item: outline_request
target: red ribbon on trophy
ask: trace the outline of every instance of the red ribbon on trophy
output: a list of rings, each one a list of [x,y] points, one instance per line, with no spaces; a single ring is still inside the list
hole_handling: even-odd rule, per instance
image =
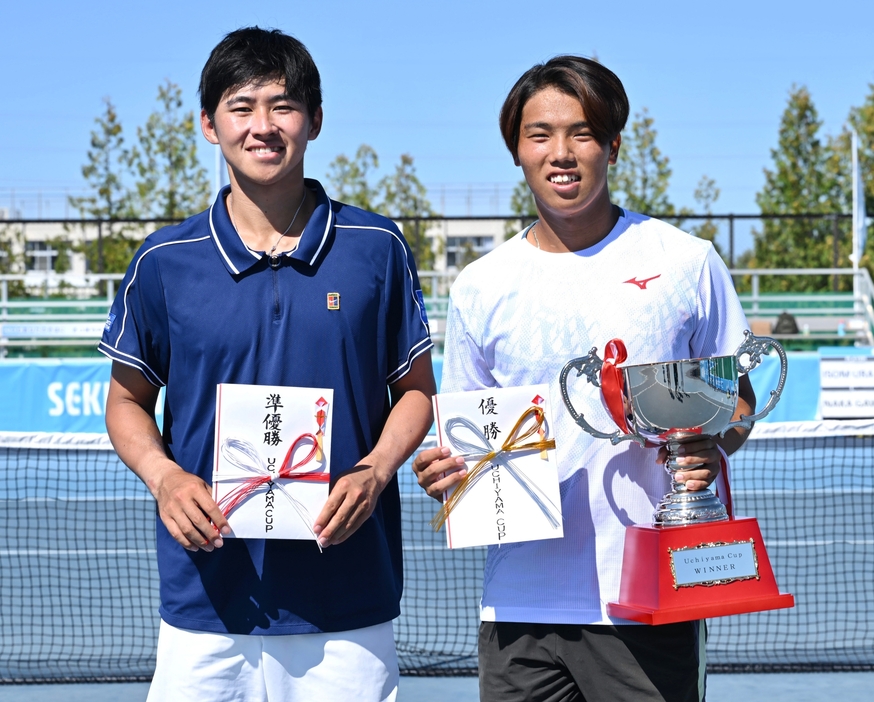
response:
[[[600,375],[600,383],[605,404],[616,425],[625,433],[630,433],[626,420],[624,405],[624,382],[622,370],[617,366],[627,360],[627,350],[621,339],[612,339],[605,345],[605,355]]]

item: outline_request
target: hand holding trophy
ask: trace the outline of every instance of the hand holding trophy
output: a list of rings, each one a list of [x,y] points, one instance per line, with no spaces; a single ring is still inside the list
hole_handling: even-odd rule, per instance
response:
[[[757,337],[746,331],[744,341],[732,356],[619,366],[628,356],[621,340],[608,341],[605,361],[599,358],[594,347],[587,356],[568,361],[560,375],[561,396],[574,421],[587,433],[615,444],[631,440],[643,445],[665,446],[668,452],[665,468],[671,476],[671,490],[657,506],[652,526],[632,526],[627,529],[619,602],[607,604],[609,615],[655,624],[794,606],[793,596],[779,593],[755,518],[731,517],[722,502],[709,490],[691,492],[673,478],[679,469],[677,451],[684,441],[724,434],[735,427],[751,428],[752,423],[768,415],[779,400],[786,379],[787,359],[781,344],[767,337]],[[781,368],[777,386],[760,412],[731,421],[737,406],[739,376],[754,369],[769,346],[780,356]],[[572,404],[567,379],[573,370],[601,389],[604,402],[618,428],[613,434],[596,430]]]

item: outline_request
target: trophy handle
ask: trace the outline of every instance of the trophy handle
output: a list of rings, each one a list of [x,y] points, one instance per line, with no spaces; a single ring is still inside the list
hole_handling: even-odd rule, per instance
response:
[[[748,330],[744,331],[745,339],[735,353],[736,366],[739,373],[744,374],[748,373],[761,363],[762,355],[768,347],[773,348],[779,356],[781,365],[779,379],[776,389],[771,391],[768,401],[761,411],[750,416],[742,415],[739,420],[728,424],[719,434],[723,437],[727,431],[736,427],[751,428],[752,424],[766,416],[773,410],[780,398],[784,387],[787,373],[788,363],[786,352],[780,343],[771,337],[755,336]],[[749,357],[749,362],[745,365],[740,358],[745,355]]]
[[[577,371],[577,377],[585,374],[587,381],[595,386],[600,387],[599,373],[603,365],[603,361],[596,354],[597,347],[593,347],[586,356],[574,359],[565,364],[559,378],[562,398],[568,411],[579,427],[594,437],[602,439],[608,439],[615,445],[625,441],[633,440],[638,442],[641,446],[645,446],[645,439],[638,433],[625,434],[619,428],[613,433],[602,432],[591,426],[581,413],[577,412],[570,399],[567,384],[567,378],[572,368]]]

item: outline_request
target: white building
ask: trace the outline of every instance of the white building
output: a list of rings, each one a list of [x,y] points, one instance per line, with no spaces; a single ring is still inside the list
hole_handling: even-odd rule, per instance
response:
[[[456,273],[468,263],[490,251],[506,239],[507,224],[505,219],[456,219],[452,218],[432,222],[426,235],[432,243],[435,254],[434,272],[449,273]],[[515,223],[509,230],[511,235],[516,232]]]

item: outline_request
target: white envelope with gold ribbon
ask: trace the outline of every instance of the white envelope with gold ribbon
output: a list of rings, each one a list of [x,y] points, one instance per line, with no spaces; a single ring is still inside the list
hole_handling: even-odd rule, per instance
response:
[[[465,457],[467,474],[462,483],[444,496],[444,506],[431,523],[437,530],[445,525],[448,547],[453,548],[510,543],[563,537],[563,530],[558,475],[552,426],[548,385],[535,385],[511,388],[493,388],[468,392],[438,394],[433,399],[438,444],[451,448],[452,455]]]

